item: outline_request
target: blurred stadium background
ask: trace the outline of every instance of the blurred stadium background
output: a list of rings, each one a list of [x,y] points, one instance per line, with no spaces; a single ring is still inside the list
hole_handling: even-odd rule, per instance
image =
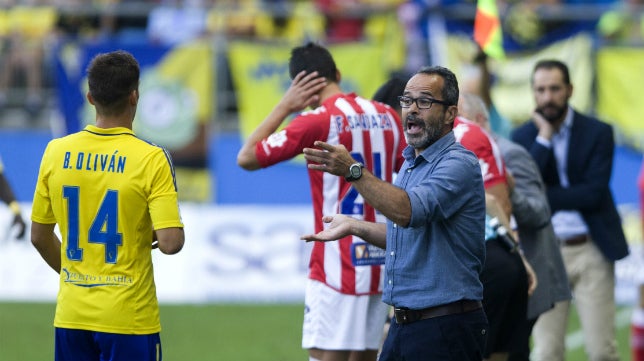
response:
[[[343,75],[342,88],[369,97],[391,76],[405,76],[425,64],[441,64],[453,69],[463,83],[472,76],[472,62],[478,50],[472,39],[475,0],[357,0],[353,1],[255,0],[226,1],[202,0],[169,1],[117,0],[0,0],[0,154],[5,164],[5,172],[28,219],[41,153],[49,140],[81,129],[95,118],[84,101],[84,69],[96,53],[119,49],[131,51],[142,65],[141,101],[135,124],[136,134],[169,148],[176,164],[187,244],[179,256],[155,258],[159,298],[167,309],[181,304],[186,309],[231,304],[296,305],[292,346],[300,359],[299,334],[308,249],[298,238],[313,229],[308,182],[302,159],[250,174],[238,168],[235,159],[241,140],[266,116],[289,84],[287,64],[290,48],[311,39],[329,46]],[[573,105],[614,125],[617,145],[611,183],[633,254],[617,264],[618,283],[616,293],[620,306],[620,348],[628,350],[628,316],[637,299],[637,286],[644,281],[640,201],[637,185],[644,147],[644,102],[640,101],[644,88],[644,6],[633,0],[498,0],[506,59],[489,59],[492,100],[510,128],[526,120],[534,106],[528,82],[534,62],[548,56],[568,62],[574,86]],[[8,317],[16,305],[55,302],[56,277],[28,243],[14,240],[9,211],[0,205],[0,303],[0,338],[0,360],[13,360],[2,355],[6,345],[15,344],[6,334],[20,322]],[[34,327],[51,327],[50,313]],[[581,347],[573,336],[570,347]]]

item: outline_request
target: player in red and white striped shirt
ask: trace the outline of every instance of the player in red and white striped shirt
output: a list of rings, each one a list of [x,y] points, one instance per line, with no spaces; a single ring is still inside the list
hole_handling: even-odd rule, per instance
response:
[[[476,155],[480,163],[486,193],[494,195],[509,218],[511,215],[511,208],[509,191],[508,176],[502,156],[499,148],[492,136],[477,124],[460,115],[455,118],[453,129],[457,141]]]
[[[305,147],[313,147],[314,141],[321,140],[331,144],[342,144],[351,152],[355,160],[381,179],[391,182],[394,174],[403,165],[402,151],[406,145],[397,111],[387,105],[365,99],[354,94],[343,93],[339,85],[340,75],[329,51],[318,45],[310,43],[292,50],[289,66],[293,82],[275,108],[250,136],[238,154],[238,164],[248,170],[264,168],[300,155]],[[305,314],[302,347],[309,349],[311,360],[348,360],[351,352],[359,352],[362,360],[375,360],[387,314],[387,306],[381,302],[383,250],[370,245],[356,237],[350,236],[336,242],[315,242],[311,256],[309,278],[305,298]],[[326,173],[309,170],[316,233],[323,229],[322,216],[341,213],[369,221],[385,222],[385,218],[365,202],[349,181]],[[307,107],[314,109],[298,115],[280,131],[275,132],[290,114],[301,111]]]

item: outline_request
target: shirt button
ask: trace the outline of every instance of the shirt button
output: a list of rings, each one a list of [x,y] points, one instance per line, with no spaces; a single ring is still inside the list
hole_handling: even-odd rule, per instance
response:
[[[391,286],[392,282],[391,279],[390,281],[389,279],[388,284],[390,284]]]
[[[409,173],[413,170],[410,168],[408,170],[407,168],[407,173]]]
[[[393,251],[389,254],[392,256],[394,256],[394,252]]]

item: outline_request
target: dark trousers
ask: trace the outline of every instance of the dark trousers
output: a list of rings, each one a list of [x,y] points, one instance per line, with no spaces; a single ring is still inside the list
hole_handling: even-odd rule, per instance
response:
[[[483,309],[479,309],[474,311],[463,313],[431,318],[401,325],[393,318],[378,361],[478,361],[482,360],[487,335],[488,323]]]
[[[484,267],[480,277],[484,287],[483,306],[490,325],[486,349],[484,354],[486,358],[496,352],[515,352],[521,341],[520,332],[523,322],[526,318],[528,297],[528,282],[526,270],[520,255],[516,252],[510,253],[498,240],[488,240],[486,244],[486,258]]]
[[[523,323],[521,329],[521,342],[517,345],[517,349],[510,353],[507,361],[530,361],[530,337],[533,328],[538,318],[533,319],[526,319]]]

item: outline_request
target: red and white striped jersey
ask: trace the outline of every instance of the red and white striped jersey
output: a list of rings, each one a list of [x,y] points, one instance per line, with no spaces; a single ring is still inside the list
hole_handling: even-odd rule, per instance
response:
[[[283,129],[256,144],[256,156],[261,166],[266,167],[297,156],[307,147],[314,147],[315,140],[321,140],[334,145],[343,144],[357,161],[363,163],[370,172],[388,182],[392,182],[394,174],[399,170],[403,162],[402,151],[406,145],[399,116],[390,106],[363,98],[351,93],[332,96],[316,109],[298,115]],[[322,282],[341,293],[354,295],[375,294],[382,292],[382,269],[384,262],[384,250],[368,244],[359,238],[350,236],[334,242],[314,242],[309,268],[309,277]],[[315,220],[315,233],[323,230],[322,216],[327,215],[344,214],[368,221],[385,222],[385,217],[365,203],[361,195],[343,177],[308,169]]]
[[[505,165],[500,150],[491,135],[477,124],[465,118],[459,116],[455,118],[453,129],[456,140],[462,144],[467,149],[473,152],[479,160],[484,181],[484,185],[486,189],[491,186],[502,182],[506,182],[506,172]]]

